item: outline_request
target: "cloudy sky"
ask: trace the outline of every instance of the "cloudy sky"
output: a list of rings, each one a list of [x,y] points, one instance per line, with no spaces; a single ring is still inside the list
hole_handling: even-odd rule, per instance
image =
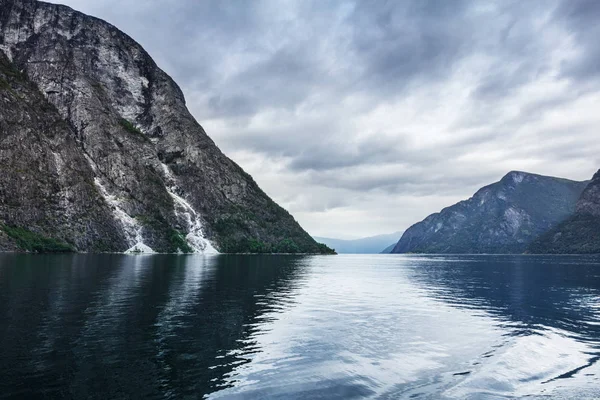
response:
[[[581,180],[588,179],[600,166],[600,1],[506,0],[497,1],[423,0],[407,1],[247,0],[57,0],[61,3],[111,22],[143,45],[165,71],[177,81],[186,95],[189,108],[222,150],[247,170],[270,196],[286,207],[312,235],[352,238],[402,230],[429,214],[473,194],[477,188],[498,180],[510,170],[520,170]]]

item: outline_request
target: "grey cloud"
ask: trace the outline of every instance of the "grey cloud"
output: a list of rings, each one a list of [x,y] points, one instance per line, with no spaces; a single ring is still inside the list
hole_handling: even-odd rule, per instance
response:
[[[254,115],[262,109],[269,107],[292,109],[304,100],[315,87],[324,79],[322,74],[318,73],[318,61],[310,59],[311,55],[307,53],[305,48],[278,50],[267,58],[249,67],[227,82],[225,90],[216,97],[219,101],[213,101],[214,97],[209,100],[210,116],[227,116]]]
[[[557,21],[565,25],[569,32],[573,36],[575,43],[579,48],[580,53],[574,62],[565,62],[562,69],[563,75],[569,78],[581,80],[593,79],[597,79],[600,74],[600,49],[597,38],[600,33],[600,28],[597,23],[600,17],[600,3],[593,0],[564,0],[556,10],[555,17]]]
[[[353,167],[363,165],[377,165],[395,163],[408,163],[412,161],[411,153],[405,148],[406,144],[401,138],[390,140],[389,138],[375,137],[360,140],[353,142],[347,142],[331,151],[335,144],[327,143],[327,141],[316,143],[301,153],[294,156],[288,166],[293,170],[301,171],[310,170],[338,170],[342,168]]]
[[[438,195],[456,195],[461,193],[465,194],[465,188],[475,188],[483,182],[490,183],[502,176],[502,174],[486,171],[477,172],[462,176],[458,179],[449,179],[448,174],[459,171],[448,171],[440,172],[433,165],[429,168],[417,167],[406,170],[398,166],[397,170],[392,169],[384,172],[374,169],[367,171],[358,171],[351,169],[340,171],[313,171],[310,175],[311,184],[318,186],[323,186],[362,192],[369,191],[374,191],[388,195],[396,195],[425,196],[434,193]],[[466,197],[473,193],[466,191]]]
[[[353,42],[354,50],[365,64],[363,78],[369,85],[376,84],[382,89],[399,90],[414,80],[440,79],[447,75],[448,71],[469,45],[471,40],[465,29],[464,21],[468,8],[463,1],[448,2],[432,1],[392,2],[378,3],[379,7],[375,7],[366,2],[359,2],[349,21],[354,27]]]
[[[212,110],[211,115],[213,117],[219,117],[236,116],[234,117],[246,116],[255,114],[261,109],[257,99],[249,95],[237,95],[231,95],[227,96],[223,95],[217,95],[211,96],[208,100],[208,107]]]
[[[494,98],[505,98],[513,94],[516,89],[531,81],[538,71],[530,65],[526,65],[520,64],[513,67],[509,65],[503,64],[490,71],[488,76],[481,81],[473,94],[476,99],[480,101],[487,100],[494,100]]]

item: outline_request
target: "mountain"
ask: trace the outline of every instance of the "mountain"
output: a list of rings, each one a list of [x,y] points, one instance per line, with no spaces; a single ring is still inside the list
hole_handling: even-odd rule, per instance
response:
[[[402,234],[402,232],[394,232],[396,233],[380,235],[358,239],[348,240],[320,237],[313,237],[317,241],[323,243],[329,247],[335,249],[338,253],[361,254],[377,254],[387,247],[391,244],[395,244]]]
[[[382,251],[381,250],[380,254],[391,254],[393,251],[394,247],[395,247],[397,242],[387,247]]]
[[[393,253],[522,253],[532,241],[567,218],[574,212],[577,200],[588,183],[532,174],[524,172],[514,171],[509,173],[500,180],[479,190],[469,199],[458,203],[428,217],[407,230],[393,249]]]
[[[315,242],[288,213],[269,198],[248,174],[222,153],[187,109],[182,91],[138,43],[112,25],[64,6],[29,0],[0,0],[0,166],[0,250],[60,251],[67,250],[99,252],[146,251],[171,252],[330,252],[326,247]]]
[[[596,254],[600,253],[600,169],[593,177],[591,181],[583,192],[576,206],[575,213],[566,220],[543,235],[538,239],[532,243],[528,250],[529,253],[551,253],[578,254],[591,253]]]

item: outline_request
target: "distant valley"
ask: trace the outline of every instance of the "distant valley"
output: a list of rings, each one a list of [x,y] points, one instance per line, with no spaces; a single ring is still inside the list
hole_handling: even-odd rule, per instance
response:
[[[349,240],[331,238],[321,237],[312,237],[318,242],[323,243],[329,247],[335,249],[337,253],[356,254],[367,254],[390,253],[395,244],[402,235],[402,231],[389,234],[385,234],[357,239]]]

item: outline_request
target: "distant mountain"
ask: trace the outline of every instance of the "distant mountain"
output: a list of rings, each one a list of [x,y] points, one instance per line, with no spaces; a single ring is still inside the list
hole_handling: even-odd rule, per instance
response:
[[[469,199],[458,203],[430,216],[409,228],[393,249],[393,253],[522,253],[534,239],[551,229],[570,216],[575,210],[576,203],[588,182],[580,182],[516,171],[509,173],[500,180],[479,190]]]
[[[585,189],[577,203],[575,213],[566,220],[543,235],[530,245],[528,252],[533,253],[561,253],[565,254],[600,253],[600,170],[593,176],[592,180]]]
[[[359,254],[377,254],[382,252],[386,248],[391,246],[393,247],[402,234],[402,232],[394,232],[396,233],[380,235],[352,240],[347,240],[319,237],[314,237],[315,240],[326,245],[331,248],[335,249],[338,253]]]

